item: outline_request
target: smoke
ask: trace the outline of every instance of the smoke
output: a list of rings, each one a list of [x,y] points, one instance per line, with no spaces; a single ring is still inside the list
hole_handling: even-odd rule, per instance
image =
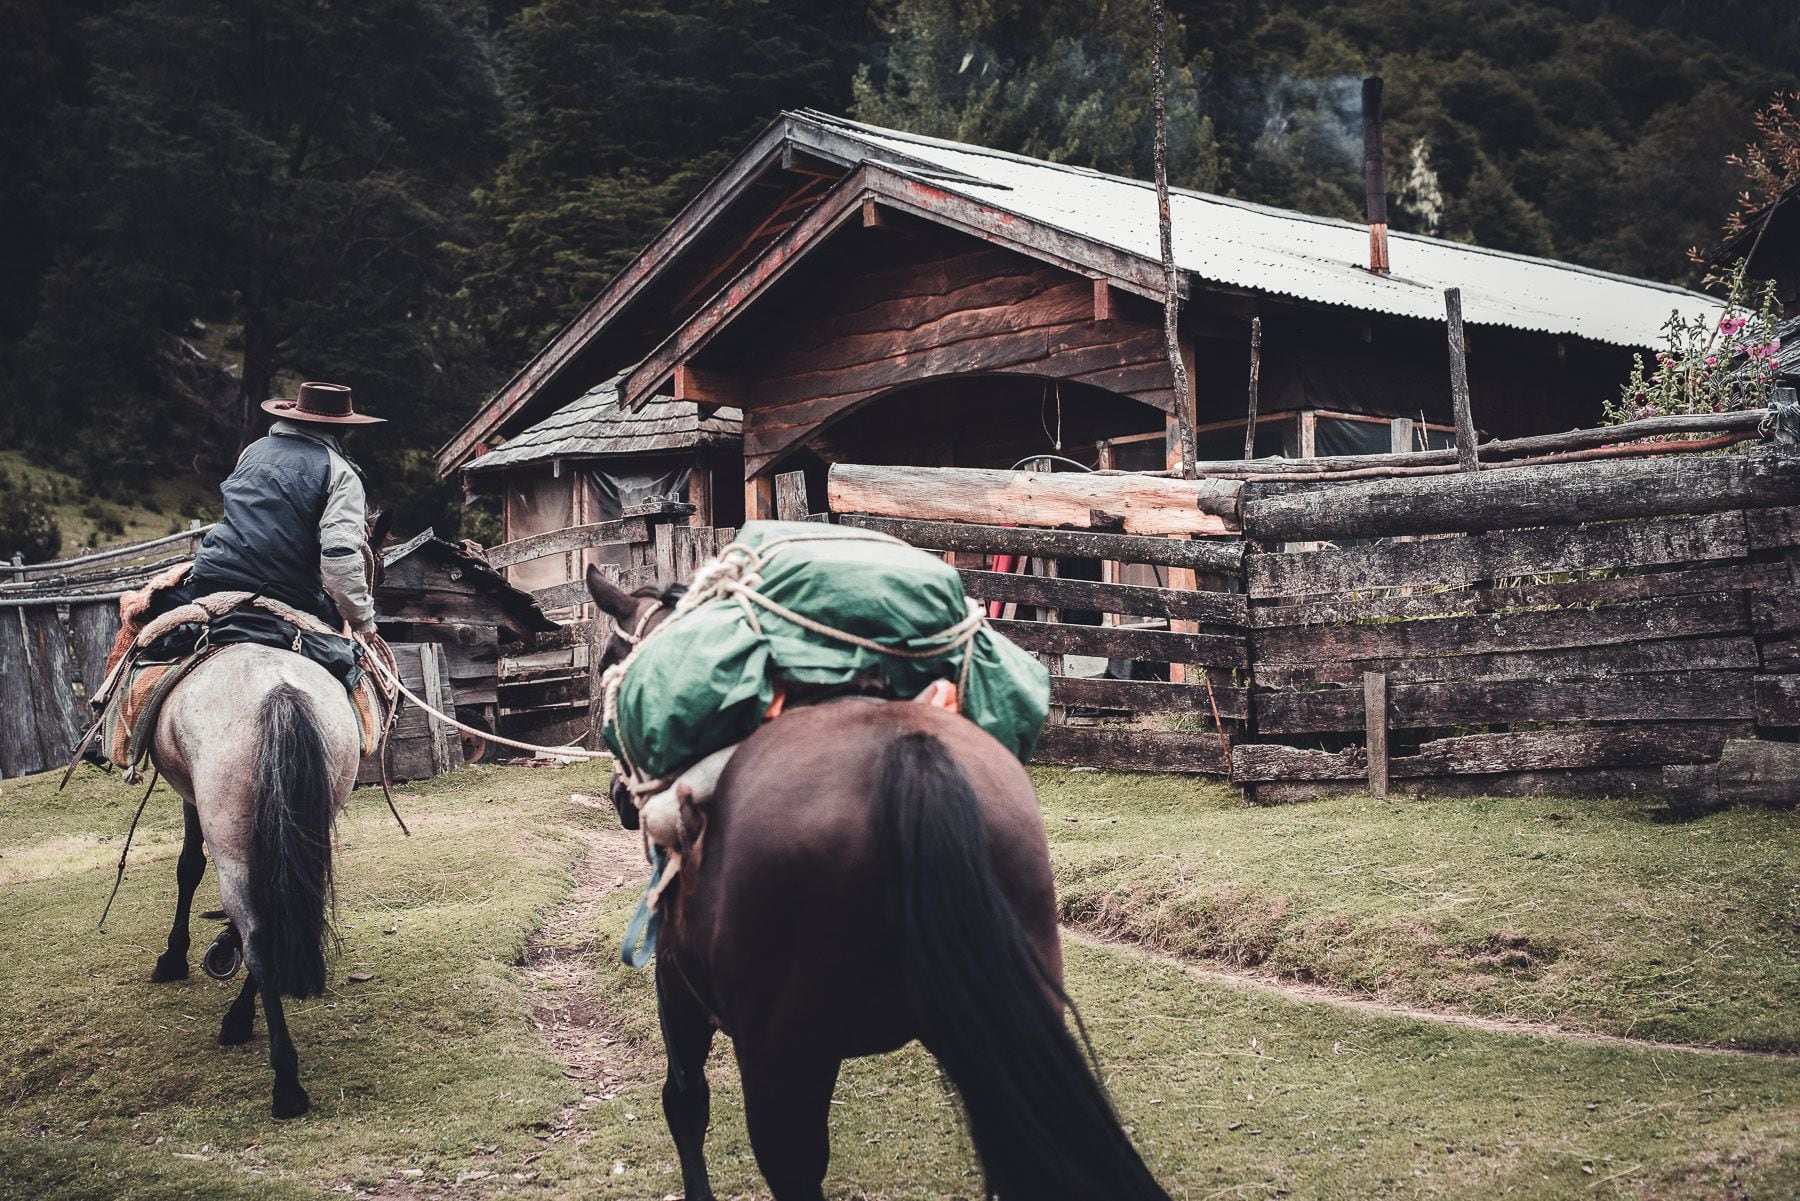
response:
[[[1263,81],[1260,98],[1261,106],[1260,132],[1254,144],[1257,154],[1289,159],[1312,170],[1361,169],[1361,79],[1351,74],[1310,80],[1282,73]]]

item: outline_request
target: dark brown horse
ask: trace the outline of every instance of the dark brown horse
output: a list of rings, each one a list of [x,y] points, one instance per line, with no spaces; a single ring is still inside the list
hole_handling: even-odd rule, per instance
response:
[[[659,1011],[669,1062],[663,1098],[689,1201],[712,1199],[702,1149],[710,1113],[705,1063],[717,1028],[731,1036],[742,1079],[747,1127],[757,1162],[777,1201],[820,1200],[828,1159],[828,1108],[842,1060],[892,1051],[917,1038],[936,1056],[961,1097],[990,1196],[1035,1201],[1168,1201],[1134,1150],[1065,1021],[1057,911],[1042,819],[1029,777],[1001,744],[960,716],[923,704],[847,698],[801,707],[763,726],[733,757],[709,802],[694,817],[702,827],[664,911],[655,968]],[[626,595],[591,570],[587,581],[598,605],[627,630],[651,630],[673,601],[673,592]],[[613,637],[601,667],[629,653],[627,641]]]

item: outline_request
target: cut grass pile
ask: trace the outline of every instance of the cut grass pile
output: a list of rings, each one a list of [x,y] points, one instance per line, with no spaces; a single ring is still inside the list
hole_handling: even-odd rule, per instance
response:
[[[1228,787],[1209,782],[1034,768],[1050,831],[1064,919],[1084,929],[1177,954],[1407,1003],[1652,1039],[1800,1050],[1800,815],[1741,807],[1682,824],[1641,802],[1502,799],[1399,801],[1352,796],[1275,809],[1246,807]]]
[[[338,926],[344,940],[327,996],[290,1011],[314,1112],[298,1122],[272,1123],[262,1022],[250,1046],[224,1050],[212,1042],[231,991],[202,977],[154,988],[143,981],[165,935],[172,901],[176,802],[159,790],[140,833],[163,858],[135,862],[105,935],[92,929],[136,795],[86,769],[60,798],[50,776],[7,782],[0,800],[0,866],[30,864],[0,888],[6,948],[0,980],[0,1197],[38,1199],[298,1198],[336,1189],[386,1196],[663,1198],[679,1185],[658,1099],[660,1070],[649,980],[613,960],[635,889],[609,893],[591,918],[600,1002],[625,1020],[607,1028],[639,1070],[613,1091],[586,1095],[533,1031],[527,979],[517,966],[531,931],[567,901],[582,830],[611,830],[611,815],[567,801],[569,792],[600,792],[602,768],[473,768],[410,790],[401,802],[416,837],[402,840],[374,792],[358,793],[342,826]],[[1121,1109],[1151,1164],[1176,1197],[1363,1196],[1683,1197],[1792,1195],[1800,1183],[1800,1062],[1521,1037],[1288,999],[1270,991],[1218,985],[1131,950],[1070,943],[1069,974]],[[846,1066],[833,1109],[833,1197],[977,1198],[980,1186],[952,1102],[928,1057],[915,1050]],[[1041,773],[1059,867],[1074,887],[1108,855],[1155,854],[1174,821],[1153,798],[1193,810],[1184,847],[1224,846],[1236,820],[1296,821],[1296,811],[1235,811],[1194,799],[1192,782]],[[760,1195],[726,1042],[713,1055],[714,1121],[708,1152],[721,1196]],[[1406,808],[1418,832],[1386,841],[1389,869],[1421,872],[1439,849],[1433,814]],[[1246,859],[1239,886],[1272,895],[1282,867],[1269,857]],[[1614,911],[1596,907],[1590,937],[1613,938]],[[210,872],[195,907],[217,904]],[[1689,857],[1743,853],[1725,843]],[[1330,873],[1316,870],[1321,908]],[[1387,911],[1357,901],[1355,915]]]

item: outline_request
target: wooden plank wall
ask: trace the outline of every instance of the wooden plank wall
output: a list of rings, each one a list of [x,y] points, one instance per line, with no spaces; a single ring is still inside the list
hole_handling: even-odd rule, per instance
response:
[[[1800,647],[1799,509],[1755,508],[1446,534],[1296,552],[1260,548],[1245,559],[1255,745],[1238,748],[1231,776],[1265,802],[1305,799],[1333,789],[1365,787],[1370,771],[1364,679],[1370,672],[1386,679],[1387,775],[1396,791],[1426,792],[1663,794],[1665,766],[1713,763],[1735,739],[1791,739],[1800,723]],[[1420,528],[1442,527],[1440,509],[1421,514]],[[1559,515],[1606,510],[1597,502]]]

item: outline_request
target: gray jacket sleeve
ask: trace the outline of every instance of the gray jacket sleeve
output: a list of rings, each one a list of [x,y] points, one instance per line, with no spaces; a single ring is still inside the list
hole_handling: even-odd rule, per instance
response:
[[[361,552],[366,536],[367,503],[362,481],[348,463],[335,453],[331,455],[327,498],[320,524],[321,572],[323,587],[352,628],[360,631],[373,628],[375,610]]]

